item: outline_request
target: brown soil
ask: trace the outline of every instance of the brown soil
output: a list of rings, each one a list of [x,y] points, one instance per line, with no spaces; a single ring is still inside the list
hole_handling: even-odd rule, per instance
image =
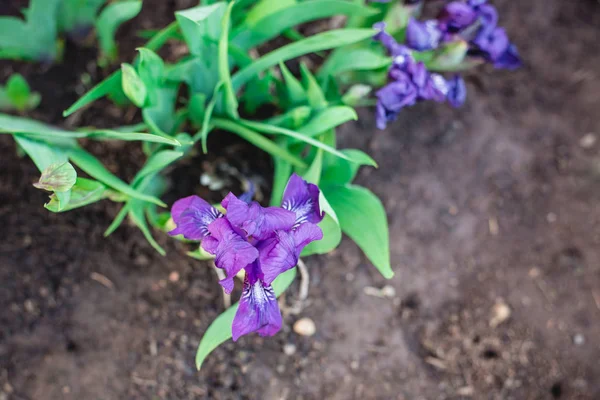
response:
[[[505,26],[526,59],[526,66],[517,72],[479,71],[469,77],[469,101],[460,111],[425,103],[403,113],[399,121],[384,132],[376,132],[371,112],[361,112],[361,121],[341,128],[341,144],[368,150],[380,164],[380,170],[363,170],[357,180],[382,197],[388,211],[395,278],[386,283],[348,239],[331,255],[306,259],[311,275],[309,302],[301,315],[286,318],[284,329],[274,338],[247,337],[221,347],[209,357],[201,372],[194,370],[193,359],[201,334],[223,308],[215,274],[204,264],[185,257],[185,246],[160,236],[169,256],[159,257],[134,227],[124,226],[106,240],[102,234],[119,208],[107,202],[57,216],[42,209],[46,195],[30,186],[38,174],[31,161],[17,158],[11,137],[0,136],[0,222],[4,228],[0,253],[0,399],[590,399],[600,399],[600,140],[593,144],[580,139],[587,134],[600,135],[600,41],[600,5],[594,0],[496,0]],[[78,94],[81,73],[87,71],[95,81],[106,73],[93,67],[93,56],[68,47],[67,64],[47,70],[35,65],[2,64],[2,80],[14,69],[24,72],[43,97],[42,107],[31,115],[60,124],[59,114]],[[92,148],[118,175],[130,178],[142,159],[136,145],[93,144]],[[174,9],[187,7],[194,1],[146,1],[145,13],[123,31],[166,25]],[[130,114],[102,103],[88,110],[77,123],[115,125]],[[301,316],[316,322],[317,333],[310,338],[297,336],[290,327]],[[391,299],[366,295],[365,288],[389,284],[396,290]],[[249,173],[264,173],[266,166],[250,162]],[[236,149],[215,146],[218,157]],[[122,46],[126,52],[138,44],[133,42]]]

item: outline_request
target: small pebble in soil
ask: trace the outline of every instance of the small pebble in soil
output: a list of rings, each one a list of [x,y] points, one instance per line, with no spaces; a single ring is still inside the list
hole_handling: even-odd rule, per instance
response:
[[[491,217],[490,219],[489,217],[488,223],[489,231],[492,236],[497,236],[499,233],[499,226],[498,221],[496,217]]]
[[[510,317],[511,313],[511,309],[507,304],[500,300],[493,306],[492,311],[492,316],[489,323],[492,328],[496,327],[505,321]]]
[[[174,271],[169,274],[169,281],[171,282],[175,282],[179,281],[180,277],[179,273],[176,271]]]
[[[585,339],[584,335],[578,333],[573,336],[573,343],[578,346],[580,346],[584,344],[585,343]]]
[[[597,140],[597,138],[594,134],[590,133],[588,133],[581,137],[579,143],[581,147],[585,149],[589,149],[593,147]]]
[[[298,335],[305,336],[310,336],[314,335],[316,331],[316,327],[312,319],[306,317],[300,319],[294,324],[293,329]]]
[[[286,343],[283,347],[283,351],[286,355],[290,356],[296,353],[296,347],[294,344],[290,343]]]
[[[548,223],[553,223],[557,221],[557,215],[555,213],[551,212],[547,214],[546,219]]]

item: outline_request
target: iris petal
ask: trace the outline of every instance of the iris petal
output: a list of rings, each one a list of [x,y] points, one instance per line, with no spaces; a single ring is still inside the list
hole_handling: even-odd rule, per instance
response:
[[[256,260],[259,254],[256,248],[237,233],[230,224],[228,220],[224,218],[219,218],[211,223],[208,228],[211,235],[202,241],[202,248],[215,256],[215,265],[219,268],[224,269],[227,277],[219,282],[227,293],[231,292],[234,286],[233,279],[239,271]]]
[[[221,204],[227,209],[227,213],[226,217],[233,226],[244,231],[247,235],[252,237],[257,240],[264,240],[271,236],[275,230],[286,230],[291,229],[295,222],[296,218],[293,212],[277,207],[269,207],[265,208],[256,202],[248,204],[241,200],[231,193],[229,193]]]
[[[316,185],[308,183],[299,176],[294,173],[290,178],[284,192],[281,206],[283,209],[291,211],[295,213],[295,219],[294,228],[305,222],[318,223],[323,219],[324,215],[320,210],[319,201],[319,189]]]
[[[291,232],[287,231],[277,231],[275,236],[258,244],[260,269],[263,275],[263,282],[269,284],[280,274],[296,266],[300,255],[305,246],[312,242],[323,238],[322,230],[315,224],[311,223],[304,223]]]
[[[247,268],[246,277],[244,283],[244,287],[240,303],[232,324],[232,337],[235,342],[242,336],[252,332],[256,332],[263,336],[272,336],[280,330],[282,322],[282,318],[274,291],[271,285],[267,285],[258,278],[258,266],[255,264]]]
[[[209,235],[208,225],[218,218],[222,217],[221,213],[204,200],[197,196],[190,196],[176,201],[172,207],[171,213],[173,220],[178,227],[168,233],[173,236],[181,234],[188,240],[201,240]]]

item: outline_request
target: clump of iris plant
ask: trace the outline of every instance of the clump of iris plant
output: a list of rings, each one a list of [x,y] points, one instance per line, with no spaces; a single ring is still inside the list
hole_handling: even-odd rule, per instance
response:
[[[445,5],[436,19],[421,22],[411,17],[406,27],[404,44],[398,43],[393,36],[386,32],[384,23],[375,24],[374,28],[379,30],[374,39],[381,42],[394,59],[388,73],[388,84],[377,92],[377,125],[381,130],[391,121],[395,120],[400,110],[419,101],[430,100],[440,102],[447,101],[454,107],[460,107],[466,99],[466,86],[460,74],[448,79],[439,74],[430,72],[422,61],[417,61],[418,53],[434,51],[445,47],[466,48],[466,56],[481,63],[486,62],[500,69],[515,69],[522,65],[515,45],[510,42],[504,28],[498,27],[498,14],[496,8],[482,0],[466,0],[464,1],[453,1]]]
[[[274,291],[271,285],[278,275],[296,266],[303,248],[311,242],[322,239],[323,233],[318,224],[324,216],[319,207],[319,190],[316,185],[308,183],[294,173],[287,184],[280,207],[265,207],[245,196],[237,197],[230,192],[220,204],[226,211],[225,215],[197,195],[181,199],[174,203],[171,215],[177,227],[171,231],[170,235],[183,235],[187,240],[201,241],[202,249],[215,256],[215,266],[224,270],[226,277],[219,282],[227,294],[234,289],[234,277],[243,269],[245,273],[242,296],[232,326],[233,341],[246,334],[256,332],[262,336],[272,336],[281,329],[282,319]]]

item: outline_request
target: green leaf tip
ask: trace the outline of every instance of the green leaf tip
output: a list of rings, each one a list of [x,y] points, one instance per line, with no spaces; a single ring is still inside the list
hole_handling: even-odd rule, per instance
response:
[[[56,192],[67,192],[76,184],[77,174],[73,166],[68,162],[60,162],[58,163],[53,163],[44,169],[38,182],[37,182],[32,185],[39,189]]]

